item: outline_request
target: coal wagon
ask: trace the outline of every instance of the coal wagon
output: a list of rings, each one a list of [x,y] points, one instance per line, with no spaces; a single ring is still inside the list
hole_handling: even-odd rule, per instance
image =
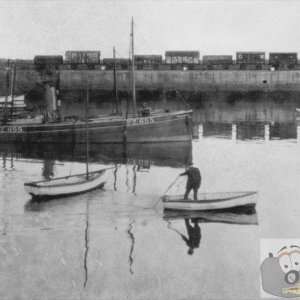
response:
[[[165,55],[166,64],[176,64],[174,65],[181,64],[199,64],[199,59],[200,55],[199,51],[167,51],[166,50]]]
[[[147,70],[158,69],[158,66],[162,64],[162,56],[160,55],[135,55],[134,58],[135,64],[137,67],[137,69],[142,69]]]
[[[131,64],[131,60],[130,59],[120,58],[115,59],[111,58],[104,58],[103,60],[103,64],[105,67],[105,69],[110,70],[114,69],[114,64],[116,64],[116,69],[121,70],[121,69],[126,70],[128,69]]]
[[[34,58],[33,63],[36,69],[39,70],[48,69],[46,70],[53,69],[59,69],[59,66],[63,64],[63,56],[59,55],[36,55]]]
[[[204,55],[203,58],[203,64],[209,69],[228,69],[228,65],[230,65],[234,62],[233,61],[232,55]]]
[[[294,69],[297,64],[297,60],[298,60],[296,52],[282,53],[277,52],[275,53],[273,52],[272,54],[270,51],[269,56],[269,64],[276,69]]]

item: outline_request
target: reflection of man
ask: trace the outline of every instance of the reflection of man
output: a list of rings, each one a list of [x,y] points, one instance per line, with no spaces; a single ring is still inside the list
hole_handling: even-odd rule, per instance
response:
[[[186,229],[187,227],[188,238],[181,234],[182,239],[183,239],[189,248],[188,253],[190,255],[192,255],[194,251],[195,248],[199,248],[199,246],[201,238],[201,230],[196,219],[192,219],[193,224],[194,222],[194,227],[189,223],[189,219],[185,219]]]
[[[193,188],[194,194],[194,200],[197,200],[197,196],[198,190],[201,184],[201,175],[199,169],[192,166],[185,171],[185,172],[180,174],[180,176],[188,175],[188,178],[186,186],[186,191],[184,197],[185,201],[187,199],[190,192]]]

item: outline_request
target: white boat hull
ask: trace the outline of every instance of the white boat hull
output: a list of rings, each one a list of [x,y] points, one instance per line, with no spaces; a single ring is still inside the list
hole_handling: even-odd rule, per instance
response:
[[[257,201],[256,196],[258,192],[231,192],[227,193],[202,193],[198,195],[198,200],[184,200],[182,196],[164,196],[162,199],[163,205],[165,209],[179,210],[196,211],[211,210],[220,209],[224,209],[243,206],[255,206]]]
[[[100,186],[103,186],[105,182],[103,180],[102,176],[105,172],[105,170],[101,170],[89,174],[89,178],[86,180],[86,174],[82,174],[43,181],[27,183],[24,184],[25,190],[27,192],[34,198],[50,198],[66,196],[84,193],[88,191],[92,190]]]

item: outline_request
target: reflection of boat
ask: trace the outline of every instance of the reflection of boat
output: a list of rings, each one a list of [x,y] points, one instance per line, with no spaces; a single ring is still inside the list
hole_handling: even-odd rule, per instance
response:
[[[256,211],[254,207],[249,207],[247,208],[237,208],[220,210],[196,211],[167,210],[164,211],[163,219],[167,220],[186,219],[191,219],[195,220],[199,223],[220,223],[248,225],[258,225],[258,220]]]
[[[46,180],[34,182],[24,183],[25,189],[33,198],[53,198],[57,197],[74,195],[84,193],[91,190],[104,185],[104,183],[101,176],[105,173],[105,169],[93,172],[89,172],[88,165],[89,145],[88,136],[89,130],[88,126],[87,109],[86,110],[86,173]],[[87,95],[87,108],[88,106],[88,94]]]
[[[192,110],[172,111],[155,111],[149,115],[145,116],[141,113],[137,113],[135,96],[134,59],[132,59],[132,75],[133,112],[124,116],[111,115],[109,116],[101,116],[89,120],[90,136],[91,143],[130,143],[159,142],[190,141],[192,138]],[[5,124],[0,127],[0,142],[6,142],[53,143],[59,143],[63,142],[76,143],[85,143],[85,122],[73,118],[68,120],[60,116],[58,107],[57,92],[52,83],[46,83],[47,99],[48,99],[47,114],[48,118],[44,124]],[[132,47],[133,49],[133,20],[132,22]],[[132,49],[132,58],[134,57]]]
[[[128,164],[149,163],[152,165],[175,166],[183,167],[192,161],[192,144],[189,140],[185,142],[174,142],[148,143],[144,144],[140,143],[120,144],[101,144],[89,143],[89,154],[90,162],[100,162],[105,163],[110,162]],[[84,144],[70,144],[66,143],[54,144],[50,143],[44,144],[10,144],[0,143],[0,156],[16,158],[16,162],[19,159],[44,159],[66,161],[71,161],[84,162],[86,158],[86,148]]]
[[[214,210],[245,206],[256,206],[256,198],[257,192],[253,192],[232,192],[210,193],[198,193],[198,200],[184,200],[184,195],[169,196],[167,195],[162,197],[162,201],[165,209],[169,209],[194,211]]]

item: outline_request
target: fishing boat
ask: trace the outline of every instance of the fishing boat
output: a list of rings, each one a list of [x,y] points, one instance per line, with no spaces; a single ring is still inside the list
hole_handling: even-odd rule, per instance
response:
[[[171,142],[192,141],[192,109],[176,111],[163,110],[157,111],[152,111],[146,116],[136,109],[135,80],[134,47],[134,30],[133,19],[131,24],[132,56],[132,66],[131,70],[132,78],[132,113],[127,113],[124,115],[107,115],[89,119],[90,143],[136,143]],[[85,122],[76,118],[63,117],[59,115],[59,105],[61,101],[57,96],[57,90],[53,83],[45,82],[48,98],[47,112],[43,124],[30,123],[30,120],[24,124],[17,123],[13,124],[9,124],[6,122],[0,126],[0,142],[23,143],[59,143],[63,142],[68,143],[85,143]]]
[[[69,176],[61,177],[52,179],[33,182],[26,182],[24,185],[25,191],[31,195],[33,199],[44,199],[62,197],[74,195],[84,193],[100,187],[103,187],[105,183],[102,178],[102,174],[103,175],[107,169],[104,169],[92,172],[89,172],[88,159],[89,161],[89,139],[88,141],[89,133],[87,111],[89,95],[88,90],[87,93],[86,116],[86,173]]]
[[[256,197],[258,193],[255,191],[251,191],[247,192],[230,192],[208,193],[198,193],[198,200],[193,200],[189,199],[185,200],[183,195],[179,195],[171,196],[166,195],[162,197],[162,202],[165,209],[176,210],[197,211],[214,210],[232,208],[236,207],[255,206],[257,201]]]

